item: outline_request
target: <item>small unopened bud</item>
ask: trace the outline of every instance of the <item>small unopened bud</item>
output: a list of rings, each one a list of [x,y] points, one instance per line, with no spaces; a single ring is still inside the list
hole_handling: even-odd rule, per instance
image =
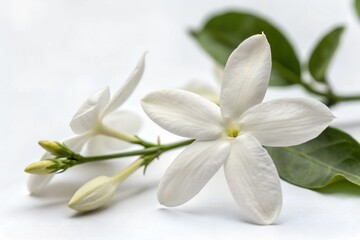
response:
[[[100,176],[88,182],[79,189],[77,191],[67,205],[71,208],[77,211],[91,211],[99,208],[107,204],[111,199],[117,187],[118,183],[112,177],[104,176]]]
[[[39,141],[39,145],[45,149],[47,151],[53,155],[59,157],[71,157],[73,154],[73,152],[63,144],[55,141],[47,140],[41,140],[43,141]]]
[[[25,172],[32,174],[49,174],[53,172],[55,165],[57,165],[58,164],[53,161],[49,160],[42,160],[44,161],[40,161],[32,163],[25,168]]]
[[[143,165],[146,161],[142,158],[140,158],[121,171],[117,174],[111,177],[105,176],[99,176],[88,182],[79,189],[77,191],[67,205],[71,208],[77,211],[83,212],[95,210],[104,206],[109,203],[112,197],[116,190],[117,186]]]

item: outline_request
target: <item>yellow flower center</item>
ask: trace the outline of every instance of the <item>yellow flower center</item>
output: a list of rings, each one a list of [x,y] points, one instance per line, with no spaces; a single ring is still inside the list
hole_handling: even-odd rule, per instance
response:
[[[228,137],[236,138],[238,135],[240,131],[240,129],[239,125],[233,122],[232,122],[228,124],[225,130],[227,134]]]

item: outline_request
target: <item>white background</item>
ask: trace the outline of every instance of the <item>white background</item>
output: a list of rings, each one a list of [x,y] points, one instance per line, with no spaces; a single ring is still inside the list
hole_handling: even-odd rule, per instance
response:
[[[340,183],[319,191],[307,190],[282,182],[284,201],[282,212],[277,222],[270,226],[256,226],[243,221],[229,192],[221,170],[194,199],[181,207],[171,209],[161,207],[156,201],[156,186],[164,171],[178,152],[167,154],[150,166],[145,177],[138,172],[120,187],[109,207],[96,212],[80,215],[67,208],[67,202],[75,191],[85,182],[100,174],[114,174],[133,159],[124,159],[94,166],[77,167],[55,177],[44,194],[37,196],[29,196],[25,188],[27,176],[23,171],[24,167],[41,156],[42,150],[36,145],[39,139],[62,139],[72,134],[68,125],[70,119],[84,99],[100,88],[109,85],[113,91],[121,85],[136,63],[143,51],[148,50],[146,70],[143,81],[125,107],[140,113],[144,119],[144,125],[140,135],[150,140],[155,140],[157,135],[161,135],[164,142],[178,139],[153,124],[141,112],[139,98],[153,89],[182,87],[195,78],[217,86],[213,80],[213,63],[186,32],[190,29],[200,27],[208,15],[229,9],[246,9],[266,16],[286,31],[304,61],[318,37],[340,23],[348,27],[329,74],[334,88],[343,93],[360,92],[360,21],[356,18],[350,1],[307,0],[303,1],[270,0],[167,1],[163,0],[99,1],[12,0],[0,2],[0,105],[1,109],[0,128],[2,134],[0,182],[1,186],[0,211],[0,239],[340,239],[360,239],[360,188],[350,184]],[[360,130],[355,126],[360,117],[360,102],[351,104],[342,104],[333,109],[337,117],[336,124],[346,130],[359,140]],[[297,87],[288,89],[270,89],[266,98],[277,98],[283,96],[305,95]]]

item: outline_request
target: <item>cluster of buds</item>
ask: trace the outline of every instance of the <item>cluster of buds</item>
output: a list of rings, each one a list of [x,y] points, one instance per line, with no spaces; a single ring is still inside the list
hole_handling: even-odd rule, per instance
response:
[[[69,207],[77,211],[83,212],[95,210],[104,206],[110,201],[116,190],[118,185],[126,179],[139,168],[143,166],[145,171],[147,166],[156,158],[158,157],[160,153],[154,153],[146,156],[143,156],[115,175],[113,176],[99,176],[91,180],[82,186],[72,197],[68,204]],[[54,157],[54,159],[48,159],[32,163],[25,168],[25,172],[39,175],[63,172],[67,169],[75,165],[86,162],[86,159],[79,154],[75,153],[64,144],[58,142],[45,140],[38,143]]]
[[[64,144],[54,141],[46,140],[42,140],[44,141],[39,141],[39,145],[54,156],[54,159],[48,159],[32,163],[25,168],[25,172],[32,174],[38,174],[38,175],[55,173],[62,172],[78,163],[79,163],[79,157],[81,156],[75,153]]]

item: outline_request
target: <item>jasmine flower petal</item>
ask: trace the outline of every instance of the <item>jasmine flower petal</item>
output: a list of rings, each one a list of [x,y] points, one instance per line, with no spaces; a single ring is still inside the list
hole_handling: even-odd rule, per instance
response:
[[[142,107],[147,114],[152,120],[165,129],[180,136],[202,140],[210,140],[218,138],[222,133],[222,121],[219,108],[216,104],[196,94],[182,90],[161,90],[150,93],[142,99]]]
[[[280,181],[276,168],[271,158],[266,151],[256,139],[249,134],[243,134],[234,140],[229,158],[225,163],[224,166],[225,173],[228,185],[235,200],[244,214],[249,218],[249,220],[259,224],[270,224],[276,219],[281,209],[282,203],[282,197]]]
[[[242,131],[250,133],[263,145],[276,147],[298,145],[316,137],[324,130],[325,130],[335,117],[331,112],[328,107],[317,100],[308,98],[286,98],[269,101],[259,104],[247,110],[241,117],[239,121]]]
[[[159,185],[158,192],[158,199],[161,204],[167,206],[177,206],[186,202],[195,196],[218,170],[227,158],[230,153],[230,143],[222,138],[216,141],[200,141],[198,140],[194,142],[183,151],[174,161],[167,170],[162,179]]]
[[[261,103],[265,95],[269,81],[271,69],[271,54],[270,47],[265,35],[261,34],[262,35],[255,35],[243,41],[233,52],[230,56],[225,66],[220,96],[220,107],[223,118],[228,119],[238,118],[245,110],[259,103]]]
[[[145,59],[146,53],[144,53],[138,62],[135,68],[130,75],[124,84],[118,90],[111,99],[110,101],[104,110],[102,114],[102,116],[104,116],[114,111],[126,101],[134,91],[141,79],[145,69]]]
[[[81,106],[74,116],[70,123],[70,126],[73,132],[79,134],[83,133],[92,129],[96,126],[99,120],[99,115],[100,113],[108,103],[110,99],[110,93],[109,86],[105,88],[100,90],[88,98]]]

